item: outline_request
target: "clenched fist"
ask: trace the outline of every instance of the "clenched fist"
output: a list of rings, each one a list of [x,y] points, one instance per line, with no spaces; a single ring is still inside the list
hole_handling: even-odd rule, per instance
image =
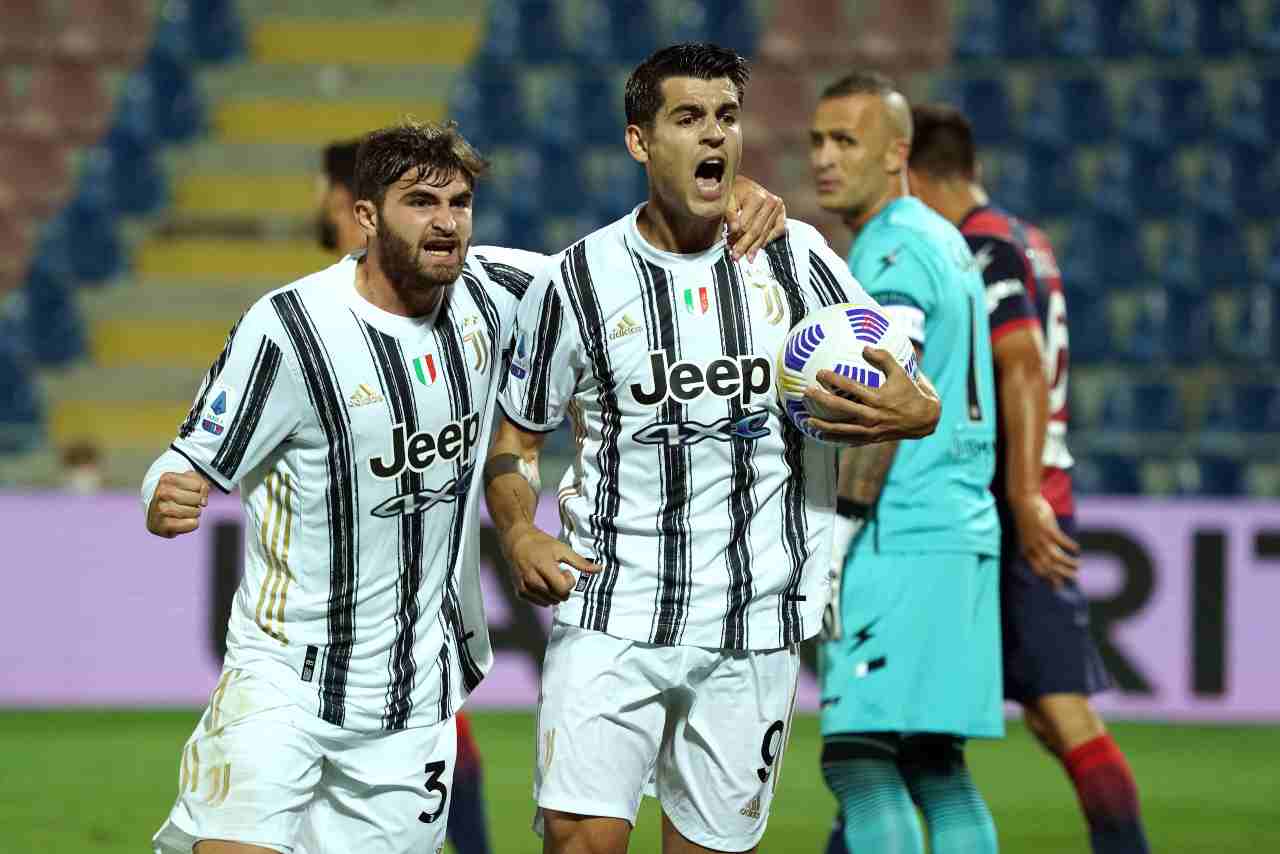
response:
[[[147,513],[147,530],[156,535],[171,538],[193,531],[198,527],[201,510],[208,504],[209,483],[203,476],[193,471],[183,473],[167,472],[161,475]]]

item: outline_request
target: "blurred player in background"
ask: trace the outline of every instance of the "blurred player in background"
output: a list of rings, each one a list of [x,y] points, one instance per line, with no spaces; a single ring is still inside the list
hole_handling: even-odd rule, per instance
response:
[[[534,790],[547,852],[624,852],[647,780],[662,803],[664,852],[754,851],[765,828],[788,732],[799,665],[797,644],[817,632],[827,594],[825,563],[835,486],[832,451],[805,440],[776,404],[773,361],[791,325],[810,309],[866,296],[814,228],[796,221],[754,261],[734,259],[724,235],[727,203],[742,151],[741,111],[749,68],[736,52],[707,44],[682,44],[660,50],[633,71],[626,89],[627,149],[647,170],[650,197],[630,214],[567,248],[532,285],[521,304],[498,430],[485,473],[488,505],[523,597],[557,607],[543,674]],[[881,351],[889,378],[881,389],[860,389],[870,408],[810,389],[849,422],[861,411],[882,425],[877,432],[857,423],[864,439],[920,436],[932,429],[937,402],[918,389],[901,367]],[[579,452],[560,489],[563,540],[535,527],[540,448],[567,414],[572,422]]]
[[[831,847],[856,852],[924,852],[916,805],[923,812],[933,854],[979,854],[998,850],[994,822],[966,767],[965,739],[1002,736],[998,594],[999,521],[989,487],[995,463],[995,397],[983,285],[966,242],[953,225],[907,194],[907,160],[912,138],[910,107],[885,76],[859,71],[832,84],[822,93],[811,131],[811,162],[820,205],[839,215],[855,236],[847,264],[891,319],[905,325],[944,404],[937,432],[920,442],[883,444],[843,451],[831,569],[839,579],[821,650],[823,776],[839,801],[843,827],[838,821]]]
[[[1089,630],[1088,603],[1076,581],[1078,547],[1073,539],[1072,458],[1066,446],[1068,358],[1067,317],[1061,275],[1052,248],[1043,232],[993,205],[979,181],[972,127],[954,107],[931,105],[915,108],[915,138],[910,157],[910,182],[913,193],[961,229],[978,259],[985,280],[998,390],[1000,453],[997,475],[993,483],[1004,531],[1001,583],[1005,696],[1021,704],[1028,727],[1062,763],[1074,785],[1088,822],[1095,854],[1129,854],[1148,851],[1140,817],[1137,788],[1128,763],[1088,701],[1089,695],[1109,687],[1109,680]]]
[[[328,144],[323,153],[323,174],[320,179],[320,203],[317,219],[319,240],[322,247],[346,255],[364,250],[367,238],[358,221],[355,212],[356,161],[359,140]],[[485,854],[490,850],[483,792],[482,769],[479,751],[465,712],[459,711],[456,717],[458,730],[457,755],[447,833],[449,841],[460,854]]]

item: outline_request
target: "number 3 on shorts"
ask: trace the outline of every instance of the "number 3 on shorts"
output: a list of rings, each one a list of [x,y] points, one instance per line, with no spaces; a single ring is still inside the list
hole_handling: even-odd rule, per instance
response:
[[[447,764],[443,761],[434,761],[426,764],[425,768],[428,778],[424,785],[428,792],[439,792],[440,800],[435,810],[429,813],[424,811],[419,814],[419,821],[428,824],[435,822],[444,812],[448,796],[448,790],[446,785],[440,782],[440,778],[445,770]]]
[[[778,755],[781,739],[785,726],[783,720],[777,720],[770,725],[763,738],[761,748],[761,755],[765,766],[757,769],[757,774],[762,784],[767,781],[773,765]]]

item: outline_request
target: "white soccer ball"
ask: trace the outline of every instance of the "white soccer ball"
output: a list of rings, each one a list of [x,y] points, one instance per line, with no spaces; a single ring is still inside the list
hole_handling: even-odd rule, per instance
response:
[[[888,351],[913,379],[919,374],[914,348],[901,323],[893,323],[878,305],[868,302],[832,305],[810,313],[796,323],[788,333],[777,359],[778,393],[781,406],[791,421],[809,437],[821,438],[807,423],[812,416],[827,420],[835,420],[832,413],[819,404],[809,401],[803,394],[808,387],[818,385],[817,372],[825,369],[871,387],[879,387],[885,380],[884,374],[864,358],[864,347],[873,346]]]

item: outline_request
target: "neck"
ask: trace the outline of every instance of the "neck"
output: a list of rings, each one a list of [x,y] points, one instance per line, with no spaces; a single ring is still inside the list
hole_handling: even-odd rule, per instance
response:
[[[723,216],[711,220],[688,216],[682,216],[663,206],[657,194],[652,194],[637,216],[637,226],[644,239],[660,250],[683,254],[699,253],[712,247],[722,236],[724,220]]]
[[[989,205],[989,196],[979,183],[966,179],[959,179],[945,186],[938,199],[938,212],[955,225],[959,226],[973,209]]]
[[[409,288],[398,285],[387,276],[381,267],[375,252],[371,250],[357,263],[356,282],[356,291],[364,299],[375,307],[392,314],[407,317],[421,317],[431,314],[441,302],[447,286],[424,288]]]
[[[852,211],[845,214],[843,221],[852,231],[855,240],[867,223],[883,210],[890,203],[909,194],[905,172],[891,179],[885,192],[869,207],[860,211]]]

